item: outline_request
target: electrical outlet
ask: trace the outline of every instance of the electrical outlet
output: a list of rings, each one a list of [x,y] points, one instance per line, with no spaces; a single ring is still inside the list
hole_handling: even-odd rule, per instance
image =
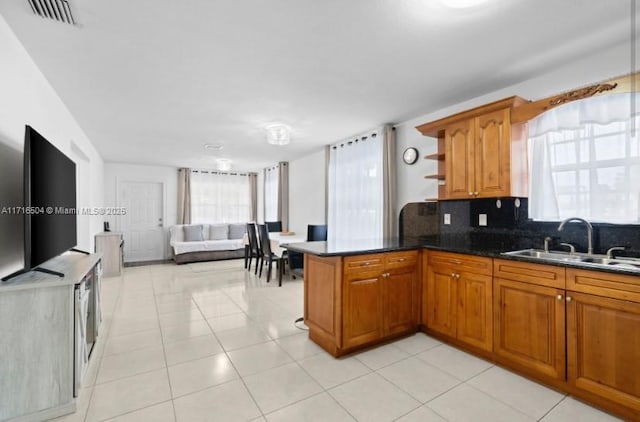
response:
[[[479,220],[478,222],[479,226],[487,226],[487,214],[479,214]]]
[[[451,223],[451,214],[447,213],[445,213],[444,216],[444,225],[450,225]]]

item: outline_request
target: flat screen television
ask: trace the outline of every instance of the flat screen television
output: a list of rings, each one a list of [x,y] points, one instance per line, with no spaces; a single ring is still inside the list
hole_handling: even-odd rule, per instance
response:
[[[77,242],[76,203],[76,164],[35,130],[27,125],[25,130],[24,153],[24,195],[25,217],[24,224],[25,238],[24,271],[32,270],[50,259],[76,246]]]

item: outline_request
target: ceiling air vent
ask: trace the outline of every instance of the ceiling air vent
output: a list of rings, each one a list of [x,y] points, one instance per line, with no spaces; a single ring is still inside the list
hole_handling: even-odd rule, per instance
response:
[[[34,14],[68,24],[74,25],[75,21],[71,12],[68,0],[27,0],[32,9]]]

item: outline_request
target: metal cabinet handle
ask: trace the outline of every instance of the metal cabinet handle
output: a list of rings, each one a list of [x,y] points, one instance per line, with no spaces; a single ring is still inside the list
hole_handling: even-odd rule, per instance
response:
[[[566,302],[570,302],[572,301],[572,297],[568,296],[566,298]]]
[[[478,191],[474,192],[474,196],[478,196],[478,192],[476,192]]]
[[[556,296],[557,300],[559,300],[559,301],[563,299],[563,296],[559,294],[559,295]]]

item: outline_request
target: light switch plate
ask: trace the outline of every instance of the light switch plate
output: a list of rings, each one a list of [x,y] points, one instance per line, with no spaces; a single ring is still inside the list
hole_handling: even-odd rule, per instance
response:
[[[444,216],[444,225],[450,225],[451,223],[451,214],[447,213],[445,213]]]
[[[479,223],[478,221],[479,226],[487,226],[487,214],[479,214]]]

